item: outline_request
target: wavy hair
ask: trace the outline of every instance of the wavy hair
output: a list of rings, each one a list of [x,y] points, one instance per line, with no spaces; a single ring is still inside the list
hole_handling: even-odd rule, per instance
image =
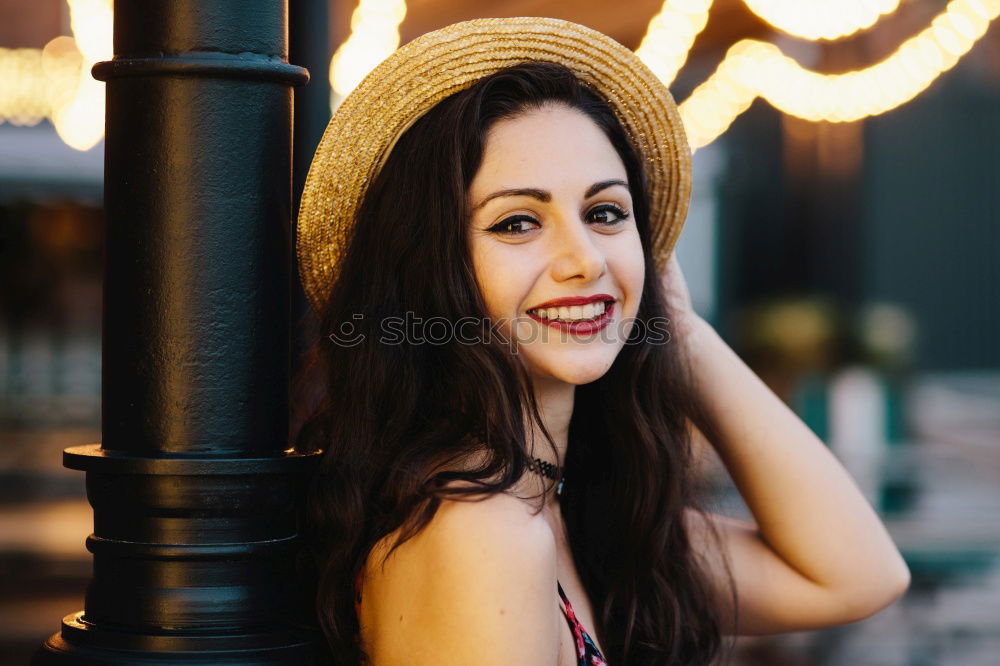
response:
[[[301,571],[331,658],[338,664],[365,664],[354,607],[354,581],[377,541],[399,529],[394,549],[428,525],[443,498],[472,500],[510,489],[527,469],[525,414],[545,433],[526,371],[506,344],[486,339],[480,344],[421,344],[405,336],[386,345],[384,322],[414,316],[455,322],[472,314],[486,321],[487,311],[474,274],[464,221],[469,220],[468,188],[480,165],[488,131],[496,122],[551,103],[563,104],[588,116],[612,143],[627,172],[647,272],[633,333],[604,377],[576,389],[565,468],[567,483],[560,502],[576,565],[595,612],[596,633],[610,664],[707,665],[719,655],[722,642],[718,613],[701,559],[693,550],[682,521],[685,507],[696,508],[692,448],[686,420],[695,414],[690,373],[674,344],[651,344],[643,338],[651,319],[670,315],[650,250],[649,201],[641,160],[609,105],[566,68],[552,63],[530,62],[506,68],[441,101],[401,136],[364,198],[330,297],[318,317],[319,330],[342,336],[338,342],[319,335],[297,380],[301,427],[293,442],[300,451],[322,451],[300,511]],[[482,463],[471,469],[454,469],[478,452]],[[469,483],[444,487],[454,479]]]

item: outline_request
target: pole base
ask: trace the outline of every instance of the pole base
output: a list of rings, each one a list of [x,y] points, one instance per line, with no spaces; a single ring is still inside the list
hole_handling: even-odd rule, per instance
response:
[[[245,666],[268,666],[293,664],[307,666],[319,666],[328,662],[319,658],[320,636],[307,631],[290,629],[256,633],[224,634],[196,634],[189,633],[139,634],[110,631],[92,626],[82,619],[83,610],[67,615],[63,620],[62,631],[51,636],[33,656],[30,666],[108,666],[112,665],[161,666],[168,664],[196,665],[239,664]]]

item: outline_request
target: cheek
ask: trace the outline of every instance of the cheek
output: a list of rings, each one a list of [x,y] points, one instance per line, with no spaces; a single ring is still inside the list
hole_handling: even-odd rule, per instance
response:
[[[643,288],[645,277],[645,265],[642,246],[637,231],[633,229],[627,236],[623,237],[615,255],[615,272],[618,280],[626,296],[626,306],[630,316],[634,316],[637,311]]]
[[[484,243],[472,243],[470,250],[476,277],[485,306],[487,315],[495,322],[511,316],[511,312],[517,310],[516,287],[507,277],[511,272],[502,248],[488,246]]]

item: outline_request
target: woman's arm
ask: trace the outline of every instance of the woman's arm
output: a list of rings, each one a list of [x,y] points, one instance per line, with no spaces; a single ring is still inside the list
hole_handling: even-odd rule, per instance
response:
[[[688,293],[675,258],[666,276],[677,307],[678,293],[683,319],[675,329],[691,365],[697,399],[702,407],[704,422],[694,422],[716,450],[753,515],[755,524],[713,516],[732,564],[739,600],[740,621],[728,633],[752,634],[803,630],[855,621],[871,615],[901,596],[910,584],[908,568],[877,515],[844,468],[819,438],[750,370],[709,324],[683,305]],[[694,511],[686,514],[694,547],[707,555],[720,600],[725,591],[725,571],[716,548]]]

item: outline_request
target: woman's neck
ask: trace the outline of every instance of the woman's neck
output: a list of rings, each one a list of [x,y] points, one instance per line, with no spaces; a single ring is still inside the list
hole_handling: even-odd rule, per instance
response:
[[[575,385],[552,379],[536,379],[533,383],[536,401],[542,422],[552,438],[555,447],[554,451],[529,412],[525,414],[528,451],[529,455],[558,466],[564,465],[568,448],[568,431],[574,403]],[[528,484],[533,493],[541,492],[548,480],[537,475],[528,473]],[[555,485],[553,483],[546,496],[546,505],[554,505],[558,502]]]
[[[554,465],[561,466],[565,463],[568,446],[568,433],[576,386],[554,380],[534,382],[535,398],[541,419],[553,440],[555,449],[550,445],[525,407],[525,431],[527,439],[526,447],[529,455]],[[507,491],[524,499],[535,498],[545,491],[545,506],[549,509],[558,509],[557,483],[528,471]],[[460,469],[467,471],[481,466],[488,456],[485,447],[471,454]]]

